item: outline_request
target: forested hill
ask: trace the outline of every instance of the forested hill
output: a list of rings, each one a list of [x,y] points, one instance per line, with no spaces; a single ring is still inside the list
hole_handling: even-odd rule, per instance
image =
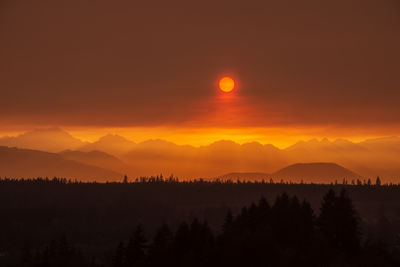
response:
[[[398,209],[400,211],[400,185],[379,185],[365,183],[360,185],[320,185],[314,184],[258,183],[207,182],[203,181],[179,182],[174,179],[164,179],[156,177],[151,179],[143,179],[133,183],[91,183],[69,182],[64,179],[52,179],[19,180],[1,179],[0,184],[0,213],[2,217],[0,221],[0,251],[8,257],[0,257],[0,260],[18,258],[21,249],[26,243],[32,248],[39,249],[52,240],[59,239],[62,235],[67,237],[68,242],[92,256],[111,258],[119,242],[125,240],[139,224],[143,225],[144,234],[148,239],[152,238],[162,223],[166,223],[172,231],[176,231],[183,221],[190,222],[196,219],[206,222],[212,232],[216,234],[221,233],[227,212],[232,211],[233,216],[239,215],[244,207],[256,203],[263,197],[270,205],[274,205],[276,198],[284,192],[290,197],[296,196],[300,203],[306,198],[315,216],[319,216],[322,198],[331,188],[338,193],[344,188],[354,204],[355,209],[360,217],[360,228],[363,233],[363,240],[368,237],[382,236],[390,242],[395,242],[400,228]]]

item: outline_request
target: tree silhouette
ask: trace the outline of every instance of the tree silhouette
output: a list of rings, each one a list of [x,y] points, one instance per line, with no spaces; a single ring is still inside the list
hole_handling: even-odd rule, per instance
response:
[[[25,244],[22,251],[22,260],[21,264],[23,267],[28,266],[30,266],[32,262],[32,255],[31,250],[28,244]]]
[[[360,247],[360,240],[359,221],[351,201],[344,189],[343,189],[338,198],[332,189],[323,197],[320,215],[318,219],[318,225],[321,232],[326,243],[328,251],[330,251],[330,254],[335,254],[339,253],[348,256],[354,255]]]
[[[376,184],[375,182],[376,186],[381,186],[381,180],[379,176],[376,178]]]
[[[125,263],[124,266],[129,267],[144,266],[146,257],[145,251],[146,245],[146,240],[144,236],[142,226],[138,225],[133,235],[129,240],[126,249]]]
[[[232,213],[233,212],[229,209],[226,214],[223,226],[223,230],[224,232],[228,232],[232,226],[233,220],[234,219]]]
[[[338,191],[342,185],[292,184],[275,184],[243,181],[239,184],[233,182],[197,180],[180,182],[175,179],[163,179],[155,177],[139,177],[135,183],[85,183],[56,178],[50,180],[45,178],[17,180],[6,178],[0,179],[0,209],[2,216],[0,242],[0,266],[53,267],[164,266],[335,266],[400,266],[400,240],[397,236],[398,224],[393,215],[399,198],[399,185],[376,186],[358,185],[345,185],[346,190],[354,196],[363,217],[363,234],[361,239],[360,220],[346,191]],[[140,226],[130,235],[126,235],[139,220],[146,224],[152,240],[147,244]],[[311,207],[319,204],[318,194],[325,194],[318,217],[316,217]],[[61,230],[66,231],[73,243],[68,243],[66,238],[53,238]],[[268,194],[275,197],[269,202],[264,197],[254,202],[254,196]],[[374,216],[377,207],[381,210],[385,208],[385,218],[379,221],[379,212]],[[158,221],[169,220],[172,230],[164,223],[157,229]],[[19,245],[29,239],[30,248]],[[109,252],[109,246],[116,246],[114,253]],[[225,198],[231,205],[228,213]],[[187,223],[181,221],[199,217]],[[24,248],[15,252],[12,247]],[[125,233],[126,238],[120,236]]]
[[[123,267],[124,265],[125,252],[125,248],[123,242],[120,242],[116,250],[114,260],[113,266],[116,267]]]
[[[173,234],[170,230],[167,224],[164,223],[159,229],[156,234],[151,245],[150,244],[148,259],[148,266],[164,266],[172,264],[172,250]]]

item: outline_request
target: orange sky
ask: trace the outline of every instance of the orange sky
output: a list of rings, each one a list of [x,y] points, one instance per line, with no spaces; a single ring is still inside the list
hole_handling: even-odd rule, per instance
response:
[[[322,138],[345,138],[356,141],[379,136],[400,135],[400,80],[397,73],[400,68],[400,3],[395,0],[365,0],[322,2],[317,0],[295,1],[203,1],[196,3],[178,0],[158,4],[100,0],[93,3],[78,1],[6,1],[0,3],[0,128],[0,134],[14,134],[41,127],[58,126],[85,140],[93,140],[109,132],[117,133],[136,141],[152,138],[160,138],[183,144],[204,145],[220,139],[229,139],[239,142],[257,141],[285,147],[301,139]],[[218,89],[218,80],[225,75],[233,77],[238,84],[231,94],[222,94]]]
[[[340,132],[336,129],[322,128],[303,129],[297,128],[292,129],[288,128],[193,128],[171,127],[133,127],[113,128],[93,127],[95,128],[81,127],[71,127],[65,126],[64,129],[74,136],[84,141],[93,142],[97,141],[99,138],[108,134],[117,134],[136,142],[140,142],[152,139],[161,139],[181,145],[189,144],[195,146],[207,145],[216,141],[223,140],[231,140],[241,144],[251,142],[258,142],[262,144],[272,144],[277,147],[282,149],[294,144],[301,140],[306,141],[310,140],[314,138],[320,139],[327,138],[332,141],[339,138],[343,138],[353,142],[360,142],[369,139],[384,136],[391,136],[396,135],[396,131],[391,132],[389,128],[385,133],[370,131],[360,135],[361,129],[353,129],[353,131]],[[32,129],[30,128],[21,128],[7,131],[0,131],[0,136],[16,136]]]

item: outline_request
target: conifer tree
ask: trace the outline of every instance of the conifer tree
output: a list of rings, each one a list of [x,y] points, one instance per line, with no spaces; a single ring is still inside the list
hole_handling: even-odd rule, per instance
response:
[[[353,206],[352,202],[343,188],[339,196],[336,196],[335,192],[331,189],[324,197],[319,218],[318,219],[318,225],[328,246],[332,253],[335,251],[339,251],[344,254],[350,255],[355,253],[358,249],[360,245],[359,229],[358,218]]]
[[[379,176],[376,178],[376,184],[375,182],[376,186],[381,186],[381,180]]]
[[[226,233],[231,229],[233,221],[233,216],[231,210],[229,209],[225,217],[224,223],[223,226],[223,232]]]
[[[145,263],[146,253],[145,255],[146,242],[141,225],[138,225],[132,237],[130,238],[126,248],[125,265],[127,267],[139,266],[143,266]]]
[[[164,223],[157,232],[149,249],[149,253],[148,258],[149,259],[148,264],[150,266],[164,266],[172,263],[171,258],[173,235],[169,228],[167,224]]]
[[[125,250],[123,242],[120,242],[117,248],[115,253],[113,266],[116,267],[122,267],[124,266],[124,262]]]

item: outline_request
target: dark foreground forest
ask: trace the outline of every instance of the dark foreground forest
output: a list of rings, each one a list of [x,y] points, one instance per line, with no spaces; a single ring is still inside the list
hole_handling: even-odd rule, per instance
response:
[[[191,182],[180,182],[172,178],[154,177],[133,182],[111,183],[88,183],[72,182],[65,179],[0,180],[0,266],[116,266],[120,267],[137,266],[400,266],[400,186],[370,183],[321,185],[264,182],[244,183],[195,181]]]

